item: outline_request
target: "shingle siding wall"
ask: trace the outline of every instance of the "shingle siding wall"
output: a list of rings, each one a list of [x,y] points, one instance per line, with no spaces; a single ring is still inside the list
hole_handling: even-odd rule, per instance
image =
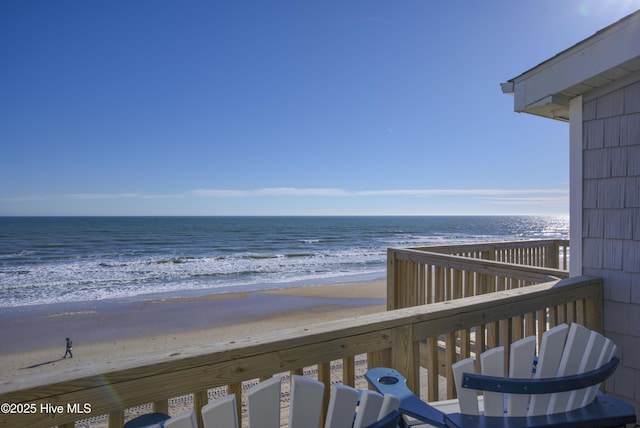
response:
[[[583,274],[603,277],[605,286],[604,323],[605,334],[616,342],[622,362],[620,367],[606,385],[608,391],[635,402],[640,410],[640,76],[635,83],[586,101],[583,107]]]

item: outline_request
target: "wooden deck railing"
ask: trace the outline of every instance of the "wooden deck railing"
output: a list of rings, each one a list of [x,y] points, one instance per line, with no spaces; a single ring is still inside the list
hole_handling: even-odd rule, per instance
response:
[[[369,366],[387,365],[397,369],[407,377],[410,387],[425,399],[432,401],[440,398],[439,389],[444,383],[449,398],[454,396],[450,370],[443,376],[438,376],[437,359],[432,358],[437,352],[439,337],[447,341],[446,364],[498,345],[507,345],[521,337],[532,334],[540,335],[544,330],[561,322],[577,321],[592,329],[602,330],[602,280],[595,278],[580,277],[511,289],[443,302],[406,308],[273,332],[222,343],[211,343],[169,354],[148,355],[35,377],[23,377],[0,383],[0,403],[20,403],[21,414],[4,412],[0,416],[0,426],[23,427],[73,426],[73,421],[87,417],[70,411],[76,403],[89,403],[92,415],[109,414],[109,427],[123,426],[125,409],[147,403],[154,403],[156,409],[167,411],[167,399],[191,393],[196,411],[209,400],[207,390],[221,386],[242,397],[242,383],[286,372],[298,373],[304,367],[317,366],[317,378],[329,385],[332,361],[341,361],[344,366],[341,382],[354,385],[354,357],[366,353]],[[431,355],[432,366],[425,370],[420,363],[422,353]],[[48,413],[42,409],[57,409],[61,411]]]
[[[395,309],[450,300],[536,284],[548,281],[553,278],[568,278],[567,264],[568,260],[568,241],[558,240],[508,242],[441,246],[401,249],[389,249],[387,259],[387,309]]]
[[[529,266],[546,267],[567,270],[569,259],[569,240],[553,239],[545,240],[528,240],[497,242],[464,244],[443,245],[424,247],[413,247],[414,250],[434,252],[471,258],[476,258]]]

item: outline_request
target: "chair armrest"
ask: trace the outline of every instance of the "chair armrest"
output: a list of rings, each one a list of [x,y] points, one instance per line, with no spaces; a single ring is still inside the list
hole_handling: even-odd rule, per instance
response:
[[[366,428],[396,428],[401,417],[400,411],[394,410],[383,418],[376,422],[372,424],[367,426]]]
[[[422,400],[414,394],[406,385],[406,379],[400,373],[395,370],[390,368],[379,367],[368,370],[365,374],[365,378],[374,389],[383,394],[391,394],[400,399],[399,413],[407,415],[426,423],[440,427],[446,427],[444,418],[445,414]]]
[[[568,391],[577,390],[601,383],[609,377],[615,370],[620,361],[618,357],[613,357],[611,360],[599,368],[591,371],[576,375],[554,378],[532,379],[526,379],[510,378],[487,376],[468,373],[463,373],[462,387],[477,390],[515,394],[545,394]]]

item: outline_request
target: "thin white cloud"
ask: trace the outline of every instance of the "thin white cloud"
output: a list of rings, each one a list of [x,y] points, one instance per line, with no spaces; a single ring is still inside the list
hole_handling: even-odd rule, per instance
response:
[[[254,197],[347,197],[370,196],[397,197],[461,196],[478,197],[488,197],[495,203],[513,204],[520,203],[535,203],[541,201],[551,201],[556,200],[559,204],[568,202],[569,189],[399,189],[377,190],[349,190],[338,188],[308,188],[286,187],[268,187],[270,188],[246,189],[198,189],[176,194],[150,194],[130,192],[114,193],[80,193],[57,195],[32,195],[4,198],[0,199],[6,201],[40,201],[65,199],[82,200],[133,199],[159,199],[193,197],[221,198]]]
[[[155,199],[178,198],[185,197],[181,194],[152,194],[130,193],[88,193],[86,194],[72,194],[66,195],[66,198],[73,199],[93,199],[91,200],[100,199]]]
[[[76,194],[63,194],[41,195],[32,195],[12,197],[0,198],[0,201],[20,202],[39,201],[62,200],[97,200],[120,199],[153,199],[176,198],[181,198],[185,196],[184,194],[152,194],[130,193],[78,193]]]
[[[188,193],[198,196],[217,197],[240,197],[263,196],[498,196],[521,195],[568,195],[568,189],[401,189],[379,190],[365,190],[353,191],[337,188],[309,188],[280,187],[276,188],[266,188],[247,190],[203,189],[194,190]]]
[[[351,193],[345,190],[337,188],[304,188],[282,187],[277,188],[269,188],[259,189],[257,192],[258,195],[271,196],[347,196]]]
[[[342,189],[334,188],[306,188],[284,187],[279,187],[275,188],[265,188],[249,190],[237,190],[215,189],[199,189],[188,192],[194,195],[212,197],[240,197],[263,196],[344,196],[350,193]]]
[[[243,190],[236,190],[214,189],[198,189],[187,192],[190,194],[195,196],[212,197],[243,197],[250,196],[250,192]]]
[[[543,204],[549,206],[560,206],[569,204],[569,196],[561,197],[554,197],[550,196],[548,197],[523,197],[515,198],[511,197],[488,199],[490,203],[506,205],[539,205]]]
[[[64,197],[71,199],[136,199],[143,198],[146,196],[141,194],[135,193],[115,193],[111,194],[107,193],[84,193],[80,194],[69,194]]]
[[[526,194],[568,194],[568,189],[398,189],[394,190],[383,190],[361,191],[354,192],[351,194],[360,195],[385,196],[474,196],[528,195]]]

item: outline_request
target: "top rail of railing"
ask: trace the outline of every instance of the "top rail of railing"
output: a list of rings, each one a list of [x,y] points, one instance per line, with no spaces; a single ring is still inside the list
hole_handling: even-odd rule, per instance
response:
[[[457,244],[416,247],[410,247],[414,250],[433,252],[475,258],[480,258],[517,264],[555,268],[567,270],[569,257],[569,240],[556,239],[527,240]]]

